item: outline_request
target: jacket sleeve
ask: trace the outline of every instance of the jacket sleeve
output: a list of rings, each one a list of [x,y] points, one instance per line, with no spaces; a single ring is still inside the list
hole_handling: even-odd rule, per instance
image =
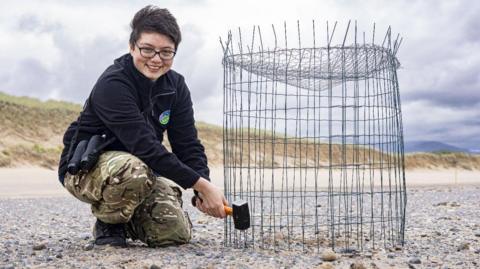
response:
[[[190,167],[203,177],[209,180],[209,170],[204,147],[198,138],[198,134],[195,125],[194,115],[190,93],[188,88],[181,75],[177,85],[177,98],[170,118],[171,122],[167,131],[168,138],[174,154],[184,163]]]
[[[183,163],[173,154],[166,149],[157,138],[152,126],[147,121],[142,114],[132,93],[129,89],[129,85],[120,81],[108,80],[97,84],[92,95],[92,106],[98,117],[131,154],[136,156],[144,162],[157,173],[174,181],[185,189],[193,186],[199,178],[201,176],[191,168]]]

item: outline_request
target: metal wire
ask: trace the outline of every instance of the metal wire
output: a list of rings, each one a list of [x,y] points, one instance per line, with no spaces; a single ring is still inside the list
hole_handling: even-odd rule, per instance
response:
[[[375,44],[375,24],[373,28],[371,42],[367,41],[365,32],[359,35],[356,23],[348,22],[344,35],[337,38],[334,34],[338,26],[326,24],[326,45],[319,46],[316,22],[312,21],[312,36],[303,37],[299,21],[292,34],[285,23],[281,32],[272,25],[273,44],[269,47],[265,43],[259,26],[252,27],[251,39],[245,39],[245,32],[238,28],[238,33],[229,32],[226,41],[222,41],[224,74],[223,141],[225,191],[228,201],[243,199],[249,203],[252,227],[246,231],[235,230],[231,218],[225,220],[225,245],[239,247],[253,246],[270,249],[301,247],[305,250],[319,250],[324,247],[348,251],[400,245],[404,242],[406,198],[404,165],[403,132],[398,80],[396,71],[401,65],[395,56],[402,41],[398,35],[393,41],[390,26],[381,44]],[[311,45],[305,46],[305,40],[311,40]]]

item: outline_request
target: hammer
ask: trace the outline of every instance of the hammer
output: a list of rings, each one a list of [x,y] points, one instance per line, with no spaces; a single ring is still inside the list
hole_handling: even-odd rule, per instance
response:
[[[241,200],[237,200],[232,203],[232,207],[224,206],[225,213],[233,217],[235,229],[244,230],[248,229],[250,226],[250,217],[248,203],[245,201]],[[196,207],[196,202],[197,196],[196,195],[192,197],[191,201],[193,206]],[[198,197],[198,198],[201,202],[201,198]]]

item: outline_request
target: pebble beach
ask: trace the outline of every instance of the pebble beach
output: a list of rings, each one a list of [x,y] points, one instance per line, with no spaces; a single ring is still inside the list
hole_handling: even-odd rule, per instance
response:
[[[377,249],[364,252],[344,253],[336,253],[327,248],[316,251],[305,252],[300,249],[282,250],[264,250],[257,248],[241,248],[224,247],[224,221],[204,215],[190,205],[191,191],[184,192],[184,207],[191,217],[193,225],[193,238],[190,244],[160,248],[150,248],[140,242],[129,241],[129,248],[120,248],[93,245],[91,230],[95,220],[91,214],[89,206],[70,196],[25,198],[19,197],[0,197],[0,268],[144,268],[148,269],[161,268],[358,268],[480,268],[480,185],[429,186],[408,187],[406,236],[406,241],[404,247],[392,249]]]

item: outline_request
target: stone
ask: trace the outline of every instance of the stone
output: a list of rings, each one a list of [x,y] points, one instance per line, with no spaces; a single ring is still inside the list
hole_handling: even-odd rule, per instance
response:
[[[387,258],[392,259],[396,258],[395,257],[395,255],[393,254],[389,254],[388,253]]]
[[[321,255],[321,259],[324,261],[335,261],[337,259],[337,255],[334,251],[330,249],[327,249],[323,251]]]
[[[157,264],[153,264],[149,266],[151,267],[148,269],[161,269],[161,267],[156,265]]]
[[[88,243],[83,246],[83,250],[88,251],[93,249],[94,248],[94,244],[92,243]]]
[[[89,233],[82,233],[78,236],[82,239],[85,240],[89,240],[91,238],[91,234]]]
[[[275,232],[274,239],[276,241],[284,241],[285,239],[285,238],[282,232]]]
[[[366,269],[366,268],[364,264],[360,262],[354,262],[356,263],[352,263],[350,266],[351,269]]]
[[[470,247],[470,243],[466,242],[461,243],[457,248],[457,251],[468,250]]]
[[[330,263],[323,263],[316,268],[318,269],[334,269],[335,267]]]
[[[447,206],[448,202],[442,202],[440,203],[434,204],[434,206]]]
[[[408,260],[409,265],[410,264],[421,264],[421,262],[420,258],[416,257],[414,257]]]
[[[35,251],[46,249],[46,243],[42,243],[44,242],[33,245],[33,250],[37,250]]]

